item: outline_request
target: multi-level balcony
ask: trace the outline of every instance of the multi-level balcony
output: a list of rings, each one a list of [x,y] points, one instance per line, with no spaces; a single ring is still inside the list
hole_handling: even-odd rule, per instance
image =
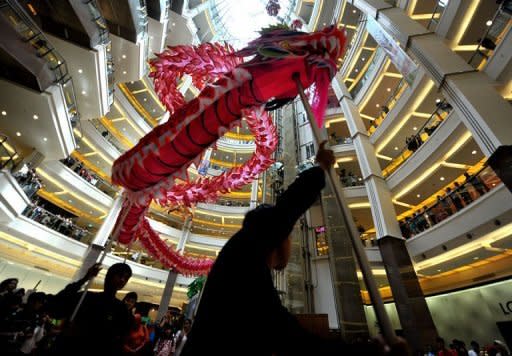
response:
[[[79,119],[72,81],[65,60],[55,49],[50,42],[17,2],[11,1],[2,1],[0,5],[0,20],[3,24],[4,33],[2,37],[4,46],[2,80],[0,80],[0,89],[4,94],[0,100],[0,109],[2,117],[0,127],[5,134],[12,138],[16,138],[18,145],[27,150],[32,148],[51,159],[58,159],[66,156],[76,147],[72,129]],[[19,98],[24,98],[21,104]]]

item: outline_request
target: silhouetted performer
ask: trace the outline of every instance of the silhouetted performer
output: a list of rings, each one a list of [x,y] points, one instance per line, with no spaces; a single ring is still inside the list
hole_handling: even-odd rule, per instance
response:
[[[241,228],[226,244],[221,251],[208,277],[196,317],[181,356],[192,356],[215,354],[220,355],[336,355],[363,354],[368,351],[365,347],[344,345],[341,340],[327,341],[313,335],[301,327],[296,319],[282,304],[272,281],[271,269],[282,270],[287,264],[290,256],[291,242],[290,234],[298,218],[314,203],[325,184],[325,170],[330,168],[335,160],[332,151],[323,149],[323,143],[317,155],[318,167],[311,168],[303,172],[278,199],[275,206],[264,204],[247,213]]]

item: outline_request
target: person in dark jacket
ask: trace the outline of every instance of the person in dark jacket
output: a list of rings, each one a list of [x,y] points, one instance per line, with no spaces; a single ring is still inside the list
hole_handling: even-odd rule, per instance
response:
[[[59,319],[67,319],[67,323],[57,341],[54,354],[61,355],[121,355],[123,341],[133,323],[133,318],[125,304],[120,300],[116,298],[116,293],[124,287],[132,275],[131,269],[126,263],[116,263],[109,268],[105,277],[103,292],[87,292],[82,304],[74,320],[69,320],[83,292],[79,289],[90,279],[95,277],[100,272],[100,264],[94,264],[83,278],[76,282],[70,284],[53,298],[53,316]]]
[[[297,220],[314,203],[325,184],[325,170],[330,169],[335,160],[332,151],[323,149],[324,142],[319,149],[316,159],[319,166],[303,171],[299,176],[278,199],[274,206],[263,204],[246,214],[242,227],[224,246],[209,274],[194,322],[181,356],[220,355],[335,355],[364,354],[365,350],[359,347],[351,352],[351,346],[343,344],[341,340],[324,340],[310,333],[301,327],[295,317],[282,305],[278,294],[273,284],[271,270],[281,270],[286,267],[290,256],[291,244],[290,234]]]

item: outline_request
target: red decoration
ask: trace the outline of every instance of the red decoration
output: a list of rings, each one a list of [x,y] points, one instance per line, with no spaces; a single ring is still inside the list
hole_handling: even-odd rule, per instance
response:
[[[220,74],[240,62],[226,46],[226,57],[210,56],[198,58],[184,46],[175,51],[171,48],[152,63],[156,71],[152,75],[158,83],[157,92],[170,111],[175,110],[169,121],[157,127],[141,139],[139,143],[116,160],[112,169],[112,181],[125,187],[125,200],[122,207],[129,210],[121,214],[116,224],[121,224],[118,239],[121,243],[128,243],[138,237],[151,254],[160,260],[167,266],[185,274],[206,274],[213,262],[209,260],[188,258],[169,248],[151,228],[144,216],[153,198],[163,205],[181,204],[189,206],[200,201],[212,201],[220,194],[239,188],[248,183],[272,164],[271,155],[278,143],[270,118],[262,109],[268,101],[289,101],[297,95],[296,83],[291,79],[297,74],[304,88],[315,84],[310,90],[313,109],[320,126],[325,110],[328,84],[336,71],[336,61],[342,54],[345,41],[344,33],[332,26],[320,32],[305,34],[283,30],[277,30],[266,33],[235,54],[241,57],[254,56],[248,63],[240,64],[225,75]],[[240,119],[245,116],[255,136],[256,152],[242,167],[238,167],[218,177],[200,179],[194,183],[188,182],[187,167],[192,163],[198,164],[203,151],[227,131],[240,123]],[[169,95],[174,90],[173,83],[184,73],[189,73],[194,77],[195,64],[206,79],[201,80],[196,74],[198,85],[216,79],[215,83],[207,83],[198,97],[178,108],[179,104]],[[218,51],[221,45],[211,45],[208,50],[199,50],[197,55]],[[185,184],[173,184],[179,177]],[[174,69],[176,74],[160,73]]]
[[[273,16],[273,17],[277,16],[278,13],[280,9],[281,8],[279,3],[278,0],[269,0],[269,1],[266,6],[266,10],[269,16]]]
[[[292,21],[291,26],[292,29],[297,30],[302,29],[303,25],[303,23],[300,19],[296,19]]]

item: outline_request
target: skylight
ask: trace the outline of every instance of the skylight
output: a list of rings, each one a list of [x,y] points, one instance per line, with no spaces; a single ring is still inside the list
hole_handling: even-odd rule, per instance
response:
[[[278,0],[281,7],[277,17],[273,17],[267,14],[266,8],[267,0],[215,0],[210,8],[215,32],[214,41],[226,41],[238,49],[242,48],[251,40],[260,36],[258,32],[261,28],[284,22],[289,23],[291,13],[295,6],[297,0]]]

